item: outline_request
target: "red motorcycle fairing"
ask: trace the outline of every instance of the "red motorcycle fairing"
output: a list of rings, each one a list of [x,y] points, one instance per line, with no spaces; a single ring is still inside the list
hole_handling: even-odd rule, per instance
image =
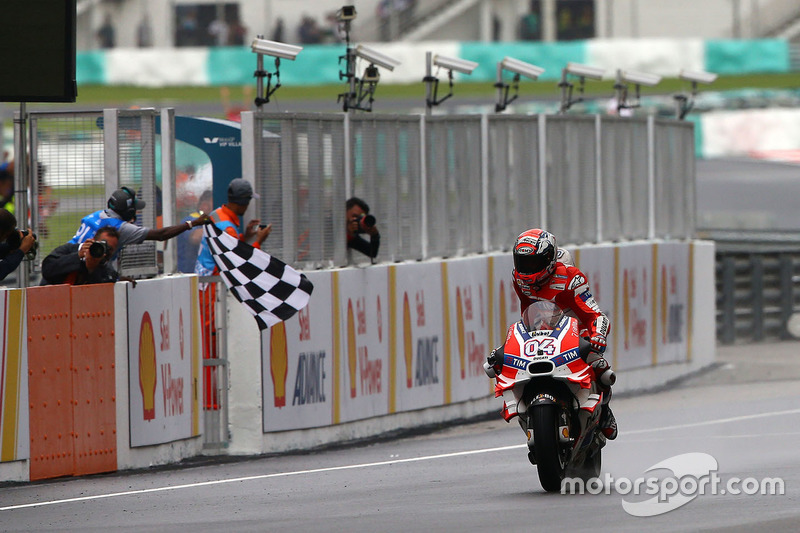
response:
[[[502,372],[496,377],[495,397],[504,397],[503,418],[508,421],[526,410],[527,406],[520,406],[520,402],[525,386],[532,378],[545,376],[571,384],[581,409],[592,413],[602,400],[602,395],[593,388],[594,374],[593,369],[579,356],[580,336],[578,321],[571,316],[564,316],[552,330],[527,331],[521,319],[509,327],[504,348],[504,358]]]

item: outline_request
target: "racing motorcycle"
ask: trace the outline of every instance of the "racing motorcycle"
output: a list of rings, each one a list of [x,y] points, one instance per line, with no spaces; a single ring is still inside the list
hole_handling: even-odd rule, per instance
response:
[[[503,365],[499,376],[488,362],[483,365],[489,378],[496,378],[495,397],[503,397],[503,417],[507,422],[516,417],[527,436],[528,456],[531,463],[536,465],[541,484],[547,492],[559,492],[564,477],[580,477],[586,481],[601,474],[601,450],[607,442],[598,425],[602,409],[603,393],[596,382],[593,368],[584,361],[590,350],[589,343],[579,335],[580,327],[577,319],[565,313],[553,302],[540,300],[533,303],[526,309],[519,321],[509,327],[503,350]]]

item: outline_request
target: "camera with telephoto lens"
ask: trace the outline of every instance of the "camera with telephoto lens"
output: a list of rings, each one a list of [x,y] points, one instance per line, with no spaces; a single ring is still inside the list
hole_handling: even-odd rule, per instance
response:
[[[95,258],[102,258],[106,256],[109,252],[110,248],[106,241],[95,241],[90,245],[89,250],[89,255]]]
[[[362,215],[356,218],[359,226],[358,231],[359,233],[363,232],[375,226],[376,222],[376,217],[370,214]]]
[[[29,230],[20,230],[19,228],[15,228],[11,234],[6,240],[6,242],[11,250],[16,250],[21,246],[23,238],[29,234]],[[24,259],[29,260],[33,260],[35,257],[38,250],[39,243],[36,234],[32,233],[34,239],[34,243],[30,250],[24,254]]]

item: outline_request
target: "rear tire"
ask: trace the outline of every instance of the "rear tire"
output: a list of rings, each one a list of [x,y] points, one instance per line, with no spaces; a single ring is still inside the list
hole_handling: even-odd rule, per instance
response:
[[[558,435],[560,406],[549,404],[533,407],[530,419],[534,435],[538,476],[542,487],[549,492],[560,492],[562,480],[564,479],[566,467],[566,458],[568,450],[562,449]]]

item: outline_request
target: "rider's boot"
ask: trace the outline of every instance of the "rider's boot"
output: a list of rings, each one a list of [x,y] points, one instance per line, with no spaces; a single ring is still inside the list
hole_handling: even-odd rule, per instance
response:
[[[609,404],[611,396],[611,388],[604,392],[604,399],[602,405],[602,409],[599,421],[598,422],[601,431],[607,440],[613,440],[617,438],[618,433],[616,420]]]

